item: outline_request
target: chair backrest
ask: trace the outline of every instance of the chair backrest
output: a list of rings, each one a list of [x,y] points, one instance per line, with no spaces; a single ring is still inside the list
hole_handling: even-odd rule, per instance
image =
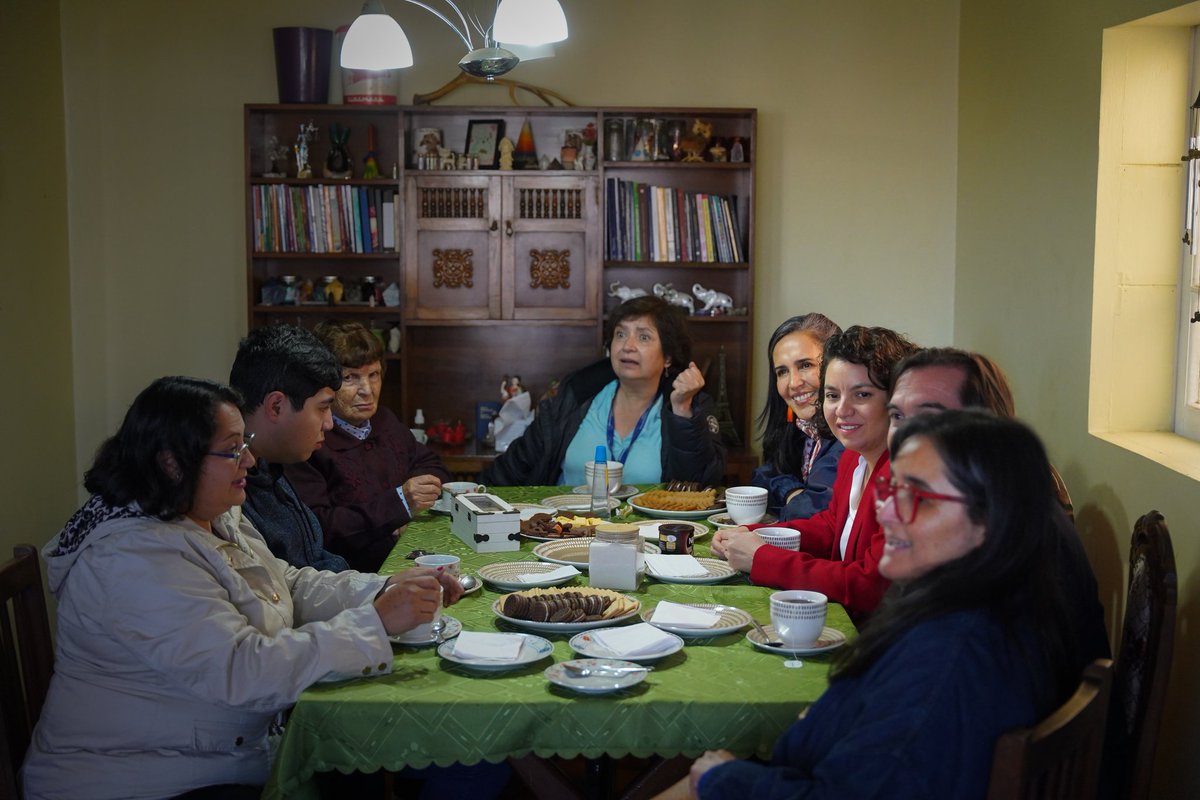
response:
[[[53,650],[37,549],[29,545],[20,545],[14,548],[14,558],[0,567],[0,653],[0,800],[20,797],[17,774],[29,745],[31,732],[38,719],[47,691],[53,667]]]
[[[988,800],[1091,800],[1097,793],[1112,675],[1112,660],[1098,659],[1087,666],[1078,689],[1064,704],[1036,726],[1004,733],[995,746]]]
[[[1111,712],[1109,759],[1117,761],[1119,796],[1140,799],[1149,797],[1150,777],[1173,651],[1176,610],[1177,576],[1170,535],[1161,513],[1152,510],[1136,521],[1131,540],[1128,591],[1121,642],[1117,656]]]

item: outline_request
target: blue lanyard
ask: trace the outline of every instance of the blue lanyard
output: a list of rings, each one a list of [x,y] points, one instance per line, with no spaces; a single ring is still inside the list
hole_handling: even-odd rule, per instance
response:
[[[658,401],[657,396],[643,412],[633,430],[627,446],[621,454],[617,455],[614,445],[615,427],[615,420],[614,411],[616,394],[614,394],[610,407],[607,425],[607,441],[610,457],[624,465],[629,454],[636,440],[641,432],[650,413]]]

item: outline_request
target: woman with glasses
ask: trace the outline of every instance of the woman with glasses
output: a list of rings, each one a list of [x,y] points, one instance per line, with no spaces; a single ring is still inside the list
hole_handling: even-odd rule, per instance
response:
[[[768,506],[781,520],[806,519],[829,505],[838,463],[844,449],[831,432],[820,410],[820,376],[823,346],[830,337],[841,332],[841,328],[822,314],[810,313],[786,319],[772,334],[767,350],[771,367],[765,405],[757,420],[761,435],[763,464],[754,471],[751,484],[769,489]]]
[[[450,473],[434,451],[417,441],[408,427],[379,402],[384,368],[382,342],[359,322],[333,320],[318,324],[313,333],[335,354],[342,368],[342,384],[333,403],[334,427],[326,436],[323,448],[316,450],[307,462],[288,465],[284,471],[299,497],[316,515],[324,532],[327,549],[344,557],[354,570],[377,571],[391,551],[404,527],[418,514],[432,507],[441,495],[441,482],[450,480]]]
[[[886,328],[856,326],[830,337],[824,346],[821,370],[822,409],[826,422],[845,450],[839,461],[830,505],[807,519],[797,519],[777,524],[801,531],[799,553],[766,544],[749,526],[721,530],[714,536],[713,551],[737,569],[748,573],[755,584],[791,589],[810,589],[826,594],[830,600],[843,604],[857,624],[874,610],[888,585],[876,568],[884,543],[873,509],[874,480],[888,472],[887,441],[889,421],[886,405],[890,373],[894,365],[918,348],[905,337]]]
[[[899,429],[891,445],[892,474],[874,501],[886,541],[878,571],[893,582],[880,608],[856,639],[837,653],[827,692],[777,741],[770,764],[736,760],[728,751],[710,751],[693,764],[690,789],[699,798],[966,798],[986,795],[995,741],[1002,732],[1033,724],[1066,700],[1080,680],[1076,630],[1060,583],[1061,539],[1074,533],[1056,498],[1044,447],[1022,423],[977,411],[950,411],[914,418]]]
[[[118,432],[101,446],[83,482],[92,496],[44,550],[51,590],[57,598],[57,650],[54,673],[23,771],[25,797],[222,798],[256,797],[268,775],[267,732],[272,722],[311,683],[390,673],[393,659],[389,637],[431,620],[444,592],[447,603],[462,595],[456,580],[442,583],[432,571],[415,569],[387,579],[379,575],[297,569],[276,558],[242,512],[247,471],[253,463],[235,390],[213,382],[179,376],[157,379],[133,401]]]

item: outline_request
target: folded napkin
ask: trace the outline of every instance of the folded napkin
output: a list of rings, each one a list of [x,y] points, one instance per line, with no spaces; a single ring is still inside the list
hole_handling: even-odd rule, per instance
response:
[[[531,573],[521,574],[516,577],[517,581],[523,583],[538,583],[550,580],[555,580],[581,574],[579,570],[572,566],[566,565],[554,570],[540,573]]]
[[[454,653],[462,657],[506,661],[512,661],[517,659],[524,642],[523,636],[513,634],[473,632],[463,631],[455,640]]]
[[[686,555],[646,554],[645,561],[648,571],[653,575],[664,577],[703,577],[708,575],[708,571],[694,556]]]
[[[647,623],[641,623],[630,626],[592,631],[589,635],[595,642],[619,657],[651,656],[668,651],[677,644],[677,639]]]
[[[716,611],[688,606],[667,601],[663,601],[658,604],[651,618],[653,622],[689,628],[711,628],[716,626],[722,616]]]

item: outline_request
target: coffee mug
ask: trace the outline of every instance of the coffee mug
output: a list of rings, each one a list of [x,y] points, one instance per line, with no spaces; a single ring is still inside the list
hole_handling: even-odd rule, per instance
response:
[[[418,556],[415,560],[415,564],[420,567],[424,567],[432,569],[436,572],[440,573],[444,572],[456,577],[460,575],[460,568],[461,560],[459,556],[440,554]]]
[[[727,512],[732,520],[739,525],[747,525],[759,522],[766,514],[768,499],[768,494],[766,488],[750,486],[739,486],[726,489],[725,500]]]
[[[773,592],[770,597],[770,613],[772,624],[778,637],[785,647],[802,648],[809,647],[816,643],[825,626],[828,600],[824,594],[818,592],[805,590],[788,590]]]
[[[766,543],[783,549],[797,551],[799,547],[801,532],[795,529],[786,527],[760,527],[752,531]]]
[[[617,491],[622,484],[623,476],[623,464],[619,461],[607,461],[608,477],[608,488],[610,492]],[[584,472],[586,484],[590,487],[592,482],[595,466],[595,461],[585,462]]]

